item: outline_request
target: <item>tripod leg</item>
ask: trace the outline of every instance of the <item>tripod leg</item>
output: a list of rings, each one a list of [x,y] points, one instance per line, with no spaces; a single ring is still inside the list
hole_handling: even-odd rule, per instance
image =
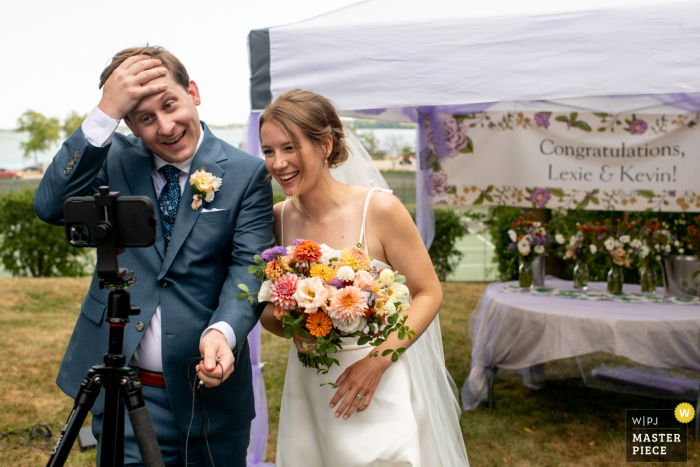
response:
[[[142,459],[145,467],[165,467],[152,423],[143,396],[141,383],[137,376],[135,371],[131,370],[129,374],[129,379],[123,387],[124,398]]]
[[[47,464],[47,467],[54,467],[63,466],[81,427],[90,409],[93,405],[99,394],[101,388],[100,383],[101,374],[91,369],[86,377],[84,377],[72,411],[59,437],[55,447]]]

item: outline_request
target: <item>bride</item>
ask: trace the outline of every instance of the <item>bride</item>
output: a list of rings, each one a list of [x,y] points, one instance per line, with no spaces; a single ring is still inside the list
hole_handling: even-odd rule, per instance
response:
[[[390,190],[380,188],[376,183],[386,184],[361,146],[343,126],[332,104],[324,97],[307,91],[295,90],[279,96],[260,116],[260,139],[268,171],[279,182],[289,199],[274,206],[277,245],[290,245],[295,238],[309,239],[337,251],[360,243],[377,269],[390,268],[404,275],[412,297],[406,324],[417,333],[412,341],[398,339],[396,332],[376,350],[408,348],[394,364],[390,357],[367,358],[372,346],[357,346],[357,338],[343,338],[343,349],[333,356],[341,363],[332,367],[328,375],[319,375],[315,369],[303,367],[296,357],[296,352],[306,352],[302,344],[313,345],[315,341],[295,334],[286,373],[278,433],[276,466],[330,466],[469,466],[459,423],[459,409],[455,386],[445,367],[437,313],[442,303],[442,290],[429,256],[409,213]],[[269,305],[260,318],[267,331],[283,337],[284,331]],[[337,389],[319,386],[327,381],[334,382]]]

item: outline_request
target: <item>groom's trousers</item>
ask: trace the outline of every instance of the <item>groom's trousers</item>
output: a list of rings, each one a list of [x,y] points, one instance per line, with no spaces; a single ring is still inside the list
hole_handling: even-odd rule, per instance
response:
[[[143,393],[166,467],[193,465],[212,466],[209,455],[210,451],[215,467],[246,467],[246,455],[249,442],[251,425],[247,423],[242,427],[214,436],[208,436],[206,443],[204,437],[187,437],[178,426],[167,397],[166,389],[143,385]],[[134,467],[143,465],[131,422],[125,409],[125,467]],[[102,422],[102,416],[93,416],[92,429],[96,439],[100,441]],[[99,467],[101,441],[98,446],[97,465]],[[193,427],[192,432],[198,433],[200,427]],[[194,410],[200,410],[195,403]]]

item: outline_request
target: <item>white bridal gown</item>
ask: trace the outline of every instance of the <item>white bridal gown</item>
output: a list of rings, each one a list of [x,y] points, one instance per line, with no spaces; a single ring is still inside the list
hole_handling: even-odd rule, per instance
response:
[[[315,369],[303,367],[298,359],[296,345],[291,345],[282,399],[277,444],[276,466],[281,467],[383,467],[387,466],[460,467],[469,465],[459,423],[460,410],[456,395],[458,390],[445,368],[438,317],[436,317],[424,334],[384,373],[368,408],[362,412],[356,412],[347,420],[334,417],[335,410],[328,407],[336,390],[329,386],[320,387],[323,382],[335,382],[346,368],[366,356],[373,347],[369,345],[357,346],[357,338],[343,338],[343,349],[334,354],[340,366],[333,366],[327,375],[318,374]],[[364,225],[369,200],[376,189],[372,189],[367,196],[364,209],[360,242],[364,240]],[[371,264],[379,269],[392,267],[374,259]],[[282,233],[284,207],[282,211]]]

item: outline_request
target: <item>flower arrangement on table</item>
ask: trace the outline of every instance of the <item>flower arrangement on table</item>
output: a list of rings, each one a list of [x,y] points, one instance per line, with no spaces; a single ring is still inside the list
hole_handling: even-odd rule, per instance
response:
[[[586,290],[588,285],[588,265],[599,251],[600,240],[604,239],[608,233],[608,227],[600,222],[588,222],[584,224],[577,223],[575,227],[575,232],[567,239],[561,234],[555,235],[555,241],[560,244],[566,244],[564,258],[576,261],[573,280],[574,284],[574,288]]]
[[[310,240],[298,239],[289,247],[275,246],[254,257],[257,265],[250,266],[247,271],[262,280],[260,291],[251,293],[244,284],[239,284],[238,300],[248,299],[253,305],[256,293],[259,303],[274,303],[274,315],[283,324],[285,337],[292,338],[295,333],[303,337],[314,336],[318,345],[302,344],[308,353],[299,353],[298,358],[303,365],[327,374],[330,367],[338,362],[333,356],[342,346],[341,337],[358,337],[358,345],[370,344],[375,347],[384,343],[391,333],[397,332],[399,339],[412,339],[416,332],[405,325],[410,297],[403,275],[389,269],[378,270],[371,266],[371,258],[359,247],[346,248],[339,253]],[[404,347],[397,349],[385,349],[381,356],[391,355],[393,362],[405,351]],[[369,357],[376,357],[379,351],[373,351]]]
[[[643,245],[641,241],[636,238],[637,234],[637,223],[629,220],[629,213],[625,213],[624,218],[617,218],[614,222],[606,219],[605,224],[607,224],[607,232],[599,236],[599,240],[602,244],[601,252],[606,255],[610,269],[608,275],[607,286],[608,292],[618,294],[622,293],[622,288],[624,281],[624,275],[623,268],[631,268],[633,265],[633,260],[638,257],[639,251]]]
[[[517,252],[520,264],[519,269],[519,285],[524,288],[532,286],[533,279],[532,262],[537,256],[542,256],[545,252],[545,246],[548,240],[549,236],[546,228],[546,224],[519,216],[518,219],[511,223],[511,229],[508,230],[508,235],[511,241],[508,247],[508,250]]]

